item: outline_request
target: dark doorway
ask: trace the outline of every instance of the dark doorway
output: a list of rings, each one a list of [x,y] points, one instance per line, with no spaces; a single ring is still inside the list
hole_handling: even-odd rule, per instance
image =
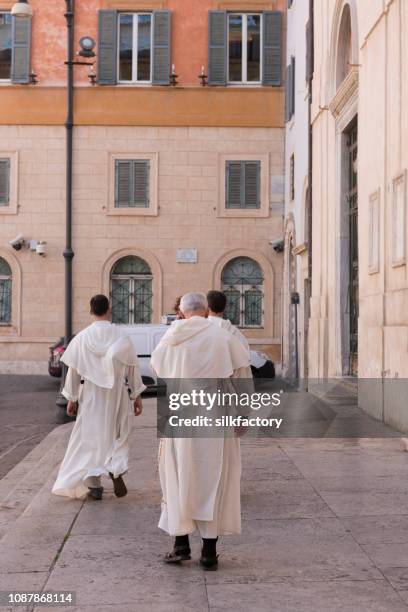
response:
[[[348,301],[349,327],[349,374],[353,376],[358,376],[358,327],[359,305],[359,271],[358,248],[358,172],[357,168],[358,146],[358,131],[357,120],[355,120],[346,133],[346,140],[348,164],[348,191],[347,196],[349,223],[349,278]]]

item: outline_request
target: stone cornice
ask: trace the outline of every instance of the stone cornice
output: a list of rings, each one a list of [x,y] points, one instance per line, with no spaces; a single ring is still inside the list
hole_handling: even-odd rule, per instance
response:
[[[336,118],[340,116],[350,100],[356,96],[358,92],[359,80],[358,68],[352,68],[344,80],[339,87],[335,95],[329,105],[329,108],[333,116]]]
[[[300,255],[307,252],[308,250],[308,245],[307,241],[296,246],[293,250],[293,254],[296,256]]]

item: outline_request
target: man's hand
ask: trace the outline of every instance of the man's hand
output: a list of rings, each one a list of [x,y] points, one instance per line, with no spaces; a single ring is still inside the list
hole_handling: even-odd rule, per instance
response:
[[[68,401],[67,410],[67,412],[68,416],[73,417],[77,415],[78,410],[78,406],[77,402]]]
[[[134,412],[135,416],[138,416],[142,414],[143,408],[141,396],[138,396],[134,402]]]

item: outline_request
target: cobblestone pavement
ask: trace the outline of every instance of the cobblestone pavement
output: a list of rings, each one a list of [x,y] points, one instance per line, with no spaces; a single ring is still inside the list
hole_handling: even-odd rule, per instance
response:
[[[381,434],[381,426],[374,424],[377,437],[356,439],[244,439],[242,446],[243,464],[243,532],[241,536],[222,538],[219,545],[220,565],[218,572],[204,572],[198,567],[199,540],[193,536],[193,560],[180,566],[165,566],[160,559],[171,546],[170,538],[156,528],[161,505],[156,462],[157,448],[154,399],[149,399],[133,433],[131,470],[126,477],[130,495],[122,499],[115,499],[110,482],[105,482],[106,492],[103,502],[83,502],[52,498],[50,491],[72,425],[58,427],[0,483],[0,590],[35,590],[76,591],[76,605],[69,610],[108,612],[233,612],[407,612],[408,605],[408,454],[401,451],[400,439]],[[358,409],[347,405],[343,418],[359,418]],[[341,420],[342,408],[336,405],[335,410]]]

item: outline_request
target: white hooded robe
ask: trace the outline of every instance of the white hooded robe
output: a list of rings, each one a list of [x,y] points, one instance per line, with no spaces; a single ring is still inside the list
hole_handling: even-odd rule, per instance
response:
[[[171,438],[161,439],[159,455],[159,471],[162,490],[162,510],[159,527],[173,536],[189,534],[198,529],[202,538],[215,538],[220,535],[241,533],[240,486],[241,464],[239,439],[234,437],[194,438]],[[164,379],[211,379],[252,378],[247,351],[234,336],[202,317],[196,316],[189,319],[173,322],[152,355],[151,363],[158,376]]]
[[[237,327],[232,324],[230,320],[215,316],[209,316],[208,318],[211,322],[215,324],[229,332],[237,338],[242,344],[250,355],[250,349],[248,340],[245,336]]]
[[[83,499],[89,490],[85,482],[91,477],[112,474],[116,477],[128,471],[128,440],[134,416],[133,411],[133,402],[145,388],[141,379],[137,357],[130,339],[123,335],[121,328],[106,321],[98,321],[83,330],[72,340],[64,354],[62,360],[69,368],[62,393],[68,401],[79,402],[78,415],[70,437],[69,444],[52,491],[56,495]]]

